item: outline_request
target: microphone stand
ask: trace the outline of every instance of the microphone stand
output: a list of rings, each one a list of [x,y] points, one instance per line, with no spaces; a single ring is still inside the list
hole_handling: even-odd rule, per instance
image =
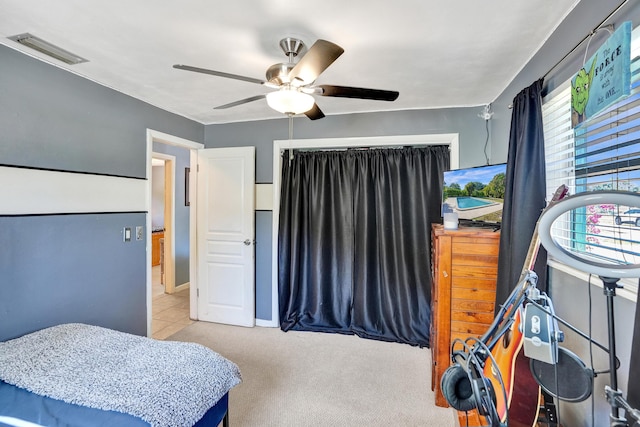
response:
[[[609,363],[610,367],[608,371],[600,371],[599,374],[610,373],[610,385],[605,385],[605,393],[607,400],[611,407],[610,418],[610,427],[629,427],[627,420],[619,415],[619,408],[625,409],[625,414],[632,418],[640,424],[640,410],[631,407],[624,398],[621,391],[618,389],[617,372],[620,362],[617,358],[615,336],[615,326],[614,305],[613,303],[617,288],[623,288],[618,283],[619,279],[613,278],[599,277],[603,282],[604,286],[603,290],[607,301],[607,313],[609,348],[605,347],[566,321],[556,315],[534,300],[526,297],[526,303],[536,306],[559,322],[573,331],[583,338],[586,339],[604,351],[609,355]]]
[[[614,300],[617,288],[623,288],[618,283],[619,278],[611,278],[599,276],[604,285],[604,292],[607,302],[608,327],[609,345],[610,385],[605,387],[605,393],[608,401],[611,407],[610,416],[610,427],[628,427],[629,425],[627,421],[624,417],[620,417],[618,409],[622,407],[629,416],[633,417],[636,421],[640,421],[640,411],[632,408],[623,397],[621,392],[618,388],[616,363],[617,359],[616,354],[615,324],[614,313]]]

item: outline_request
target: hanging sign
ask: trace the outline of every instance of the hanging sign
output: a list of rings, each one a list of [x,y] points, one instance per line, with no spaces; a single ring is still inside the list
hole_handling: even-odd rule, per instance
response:
[[[572,124],[575,128],[587,119],[593,117],[604,109],[623,97],[630,94],[630,51],[632,26],[630,20],[622,24],[584,65],[572,79],[571,84]]]

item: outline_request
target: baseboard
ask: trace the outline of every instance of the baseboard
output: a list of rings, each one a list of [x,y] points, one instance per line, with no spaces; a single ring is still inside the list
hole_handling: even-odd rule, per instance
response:
[[[256,319],[255,322],[256,326],[265,327],[278,327],[277,323],[271,320]]]
[[[175,287],[174,289],[174,293],[177,292],[187,289],[190,287],[190,282],[187,282]]]

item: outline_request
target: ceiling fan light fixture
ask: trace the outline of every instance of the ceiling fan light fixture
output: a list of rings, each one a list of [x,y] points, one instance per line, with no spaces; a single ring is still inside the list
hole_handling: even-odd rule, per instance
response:
[[[304,93],[292,88],[285,87],[278,91],[271,92],[266,95],[267,102],[270,107],[284,114],[299,114],[304,113],[313,108],[315,101],[311,95]]]

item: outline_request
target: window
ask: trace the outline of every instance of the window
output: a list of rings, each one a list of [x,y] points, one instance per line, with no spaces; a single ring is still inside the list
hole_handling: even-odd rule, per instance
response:
[[[640,192],[640,28],[632,31],[631,56],[631,94],[596,116],[589,119],[574,131],[571,125],[571,93],[570,80],[544,98],[542,108],[545,144],[547,193],[549,199],[559,185],[564,184],[569,187],[570,194],[596,190],[620,190]],[[554,225],[553,235],[559,245],[585,259],[592,259],[601,262],[621,264],[640,264],[640,207],[609,204],[600,204],[577,209],[563,215]],[[633,291],[637,291],[637,285],[629,284]]]

